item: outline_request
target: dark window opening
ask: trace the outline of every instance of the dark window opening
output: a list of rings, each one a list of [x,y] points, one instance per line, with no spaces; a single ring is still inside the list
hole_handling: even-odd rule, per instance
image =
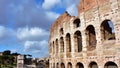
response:
[[[57,54],[59,50],[57,49],[59,49],[58,44],[58,39],[56,39],[56,52]]]
[[[115,40],[115,33],[114,29],[113,22],[109,20],[106,20],[102,22],[101,27],[101,34],[102,40]]]
[[[68,68],[72,68],[72,65],[69,61],[68,66]]]
[[[87,44],[88,51],[89,50],[94,50],[96,47],[96,41],[97,43],[96,39],[96,35],[94,27],[91,25],[89,25],[86,29],[86,34],[87,40],[86,38]]]
[[[113,62],[107,62],[104,67],[105,68],[118,68],[118,66]]]
[[[64,63],[61,63],[61,68],[65,68],[65,67]]]
[[[67,52],[71,52],[71,38],[69,32],[66,36],[66,48]]]
[[[96,62],[92,62],[91,64],[90,62],[89,68],[98,68],[98,66]]]
[[[60,45],[61,49],[61,50],[59,51],[64,52],[64,41],[62,36],[60,39],[60,43],[61,47]]]
[[[75,32],[74,36],[75,48],[76,53],[77,52],[81,52],[82,50],[82,38],[81,33],[82,32],[78,31],[76,32]]]
[[[80,19],[75,19],[74,22],[74,28],[80,27]]]
[[[64,31],[62,27],[60,30],[60,35],[63,35],[64,33]]]
[[[78,64],[77,62],[76,68],[84,68],[83,64],[79,62]]]

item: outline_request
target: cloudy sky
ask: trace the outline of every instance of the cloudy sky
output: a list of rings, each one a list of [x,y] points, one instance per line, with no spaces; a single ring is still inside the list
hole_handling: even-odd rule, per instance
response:
[[[63,13],[66,11],[68,11],[68,13],[72,15],[77,16],[77,6],[79,2],[79,0],[0,0],[0,52],[4,51],[5,50],[10,50],[13,52],[17,52],[23,54],[30,54],[34,57],[45,57],[49,55],[48,49],[48,45],[49,33],[50,35],[49,30],[51,29],[49,29],[51,25],[56,19],[58,17]]]

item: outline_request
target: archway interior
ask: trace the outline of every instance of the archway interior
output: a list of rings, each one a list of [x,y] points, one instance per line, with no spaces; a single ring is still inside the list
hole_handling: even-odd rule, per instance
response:
[[[91,62],[89,66],[89,68],[98,68],[98,66],[96,62]]]
[[[55,49],[54,40],[53,43],[53,55],[55,53]]]
[[[96,47],[96,41],[97,43],[96,39],[96,35],[94,27],[91,25],[89,25],[86,29],[86,34],[87,40],[86,38],[87,44],[87,49],[90,50],[90,51],[95,49]]]
[[[115,33],[114,29],[113,22],[109,20],[106,20],[102,22],[101,27],[101,33],[102,37],[101,35],[102,39],[103,40],[115,40]]]
[[[77,52],[81,52],[82,50],[82,39],[81,32],[80,31],[76,31],[74,35],[75,48],[76,53]]]
[[[64,51],[64,44],[63,37],[61,37],[60,40],[60,44],[61,45],[60,48],[61,46],[60,50],[62,54]]]
[[[65,68],[65,67],[64,63],[61,63],[61,68]]]
[[[60,30],[60,35],[63,35],[64,33],[64,31],[62,27]]]
[[[108,62],[106,63],[104,68],[118,68],[118,66],[113,62]]]
[[[57,54],[59,50],[57,49],[59,49],[58,44],[58,39],[56,39],[56,54]]]
[[[59,68],[59,64],[58,62],[56,67]]]
[[[74,28],[80,27],[80,19],[75,19],[74,22]]]
[[[72,68],[72,64],[70,63],[68,63],[68,68]]]
[[[67,52],[71,52],[71,40],[69,32],[66,36],[66,48]]]
[[[84,68],[83,64],[81,63],[77,63],[76,68]]]

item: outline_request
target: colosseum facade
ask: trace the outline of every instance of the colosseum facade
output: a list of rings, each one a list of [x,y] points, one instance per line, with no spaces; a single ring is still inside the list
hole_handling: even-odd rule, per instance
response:
[[[69,15],[67,12],[63,13],[52,25],[50,29],[50,33],[49,46],[50,59],[49,68],[120,68],[120,0],[80,0],[80,2],[78,6],[78,15],[77,17]]]

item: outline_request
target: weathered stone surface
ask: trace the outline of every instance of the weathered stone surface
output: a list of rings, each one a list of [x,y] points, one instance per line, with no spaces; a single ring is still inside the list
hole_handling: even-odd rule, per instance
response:
[[[49,46],[50,50],[50,68],[57,68],[57,67],[61,68],[65,67],[66,68],[71,68],[72,65],[72,68],[78,68],[79,66],[79,64],[84,66],[84,68],[91,68],[92,64],[96,66],[97,64],[98,68],[105,68],[105,67],[109,68],[111,63],[114,65],[111,65],[115,68],[120,68],[120,16],[120,0],[80,0],[80,4],[78,6],[78,17],[71,16],[66,12],[59,17],[53,24],[51,27],[50,32]],[[67,34],[70,34],[69,39],[71,40],[68,40]],[[76,19],[79,20],[81,21],[76,21]],[[58,39],[58,42],[55,41]],[[62,43],[61,41],[62,39]],[[54,41],[54,45],[53,43]]]

